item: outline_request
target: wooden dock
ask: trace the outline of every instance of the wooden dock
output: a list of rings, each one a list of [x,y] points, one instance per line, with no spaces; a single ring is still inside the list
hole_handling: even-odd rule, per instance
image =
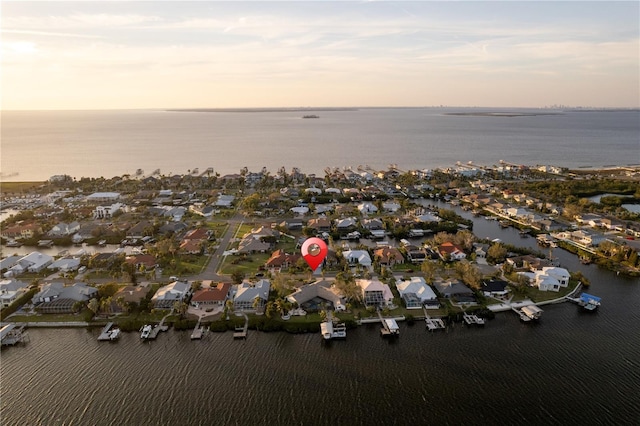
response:
[[[202,338],[204,331],[204,327],[200,325],[200,318],[190,336],[191,340],[198,340]]]
[[[3,346],[12,346],[18,343],[24,343],[29,341],[28,334],[24,330],[25,326],[16,326],[13,322],[5,325],[0,328],[0,344]]]
[[[382,322],[382,327],[380,331],[383,337],[388,336],[399,336],[400,332],[399,328],[395,319],[391,318],[383,318],[382,314],[380,310],[378,310],[378,314],[381,324]]]
[[[474,314],[468,314],[465,312],[463,312],[463,319],[465,324],[469,325],[473,325],[484,326],[485,322],[483,318],[481,318]]]
[[[245,322],[243,327],[236,327],[233,337],[235,339],[246,339],[248,331],[249,320],[247,315],[244,312],[243,315],[245,319]]]
[[[445,324],[443,320],[439,318],[431,318],[427,311],[427,310],[423,305],[423,310],[425,317],[425,321],[427,330],[432,331],[433,331],[446,328]]]

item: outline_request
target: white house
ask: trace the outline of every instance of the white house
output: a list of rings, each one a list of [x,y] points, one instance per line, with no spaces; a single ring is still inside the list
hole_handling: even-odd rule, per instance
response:
[[[531,284],[536,287],[541,291],[559,291],[561,287],[567,287],[569,282],[570,274],[566,269],[558,267],[543,267],[543,268],[532,273],[520,273],[526,276],[531,280]]]
[[[151,300],[155,308],[166,309],[172,308],[175,302],[181,302],[190,293],[191,285],[185,281],[176,281],[168,285],[161,287],[154,295]]]
[[[390,306],[393,304],[393,295],[388,285],[381,282],[377,279],[368,280],[360,279],[355,282],[361,289],[363,303],[367,306],[377,306],[381,307]]]
[[[113,214],[120,210],[124,206],[120,203],[116,203],[109,205],[102,205],[96,206],[95,211],[94,209],[93,215],[95,219],[100,219],[109,218],[113,217]]]
[[[234,311],[253,310],[264,307],[269,297],[270,285],[270,281],[264,279],[255,283],[251,283],[246,281],[238,285],[235,294],[233,301],[234,301]],[[257,304],[254,304],[256,299],[258,300]]]
[[[7,277],[20,275],[25,272],[40,272],[53,262],[53,257],[39,252],[33,252],[21,258],[9,270],[5,275]]]
[[[400,295],[405,302],[407,309],[419,309],[424,305],[435,305],[432,307],[437,308],[438,306],[437,296],[433,290],[422,277],[412,277],[408,280],[397,280],[396,287]]]
[[[349,250],[343,252],[343,256],[350,265],[355,265],[359,264],[365,267],[371,267],[372,263],[371,258],[369,254],[366,250]]]
[[[117,201],[120,197],[120,193],[114,192],[98,192],[90,195],[86,197],[86,201],[95,202],[108,202]]]
[[[401,206],[400,204],[393,202],[387,202],[382,204],[383,209],[385,212],[396,213],[399,209],[400,211]]]
[[[65,236],[73,234],[80,229],[80,224],[76,221],[70,223],[66,223],[62,222],[52,227],[52,228],[48,233],[48,235],[53,236]]]
[[[24,282],[15,280],[2,280],[0,283],[0,303],[3,308],[8,306],[25,292],[27,292],[28,284]]]
[[[301,286],[293,293],[286,298],[289,302],[301,305],[315,298],[320,298],[332,303],[335,311],[345,311],[345,302],[344,297],[332,284],[329,280],[321,279],[312,283]]]
[[[48,266],[47,269],[52,270],[60,270],[61,272],[65,272],[74,271],[78,269],[80,265],[80,259],[76,258],[62,258],[56,261],[55,261]]]
[[[357,208],[362,214],[373,213],[377,212],[379,210],[378,209],[373,203],[369,202],[363,202],[357,206]]]

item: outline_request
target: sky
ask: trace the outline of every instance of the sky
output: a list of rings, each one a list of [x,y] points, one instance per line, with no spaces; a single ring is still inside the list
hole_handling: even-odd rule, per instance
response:
[[[258,1],[56,2],[2,1],[0,8],[1,109],[6,110],[175,108],[431,106],[540,107],[558,105],[597,107],[640,107],[640,2],[586,2],[564,1],[525,2],[343,1]]]

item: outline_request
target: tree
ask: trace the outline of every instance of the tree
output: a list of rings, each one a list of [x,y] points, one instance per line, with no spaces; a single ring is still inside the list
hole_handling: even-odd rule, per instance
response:
[[[98,312],[100,305],[97,299],[96,298],[92,298],[87,305],[88,309],[94,313],[94,315]]]
[[[506,257],[507,253],[506,249],[501,243],[496,243],[489,247],[487,253],[487,257],[490,262],[494,263],[500,263],[504,261]]]
[[[236,270],[232,271],[231,276],[232,281],[236,284],[241,284],[245,277],[245,273],[239,269],[234,269]]]
[[[434,281],[436,275],[437,269],[437,267],[435,263],[429,260],[425,260],[421,265],[421,270],[424,275],[425,280],[428,284],[432,284]]]
[[[478,290],[481,286],[481,275],[478,269],[474,265],[467,261],[458,261],[455,266],[456,277],[469,286],[474,289]]]
[[[187,312],[188,306],[185,302],[181,301],[175,301],[173,305],[173,309],[175,312],[179,314],[180,318],[182,318],[185,314]]]

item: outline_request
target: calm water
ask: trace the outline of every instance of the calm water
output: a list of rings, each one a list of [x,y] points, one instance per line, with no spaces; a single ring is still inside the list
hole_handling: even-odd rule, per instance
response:
[[[514,117],[452,116],[444,113],[461,110],[430,108],[426,109],[362,109],[355,111],[321,111],[319,119],[302,119],[303,112],[233,113],[229,112],[101,111],[2,112],[2,171],[5,180],[42,180],[56,174],[69,174],[75,177],[112,177],[142,169],[148,174],[159,168],[163,174],[182,173],[198,168],[202,171],[211,166],[220,174],[237,173],[244,166],[255,172],[266,166],[273,174],[281,167],[300,167],[304,172],[322,174],[325,167],[368,165],[383,169],[393,162],[404,168],[430,168],[451,166],[458,161],[489,165],[496,164],[501,160],[522,164],[550,164],[574,167],[640,163],[640,116],[638,111],[604,112],[566,112],[556,115]]]
[[[141,342],[137,334],[126,334],[118,343],[97,343],[97,329],[30,330],[31,344],[2,350],[1,367],[2,399],[2,425],[175,425],[248,424],[311,425],[522,424],[640,424],[640,282],[636,279],[626,279],[593,266],[580,265],[575,256],[558,249],[554,253],[567,269],[580,269],[592,280],[591,292],[604,298],[602,307],[596,314],[584,314],[573,304],[547,306],[539,325],[523,325],[512,312],[499,314],[482,329],[468,328],[458,324],[442,333],[429,333],[419,321],[413,327],[401,323],[401,336],[396,342],[382,339],[375,324],[350,331],[346,340],[324,345],[319,334],[296,335],[250,332],[247,341],[234,341],[230,333],[208,335],[202,342],[190,342],[188,333],[169,331],[150,344]],[[513,229],[500,229],[496,222],[476,219],[476,234],[535,247],[534,239],[521,239]]]

